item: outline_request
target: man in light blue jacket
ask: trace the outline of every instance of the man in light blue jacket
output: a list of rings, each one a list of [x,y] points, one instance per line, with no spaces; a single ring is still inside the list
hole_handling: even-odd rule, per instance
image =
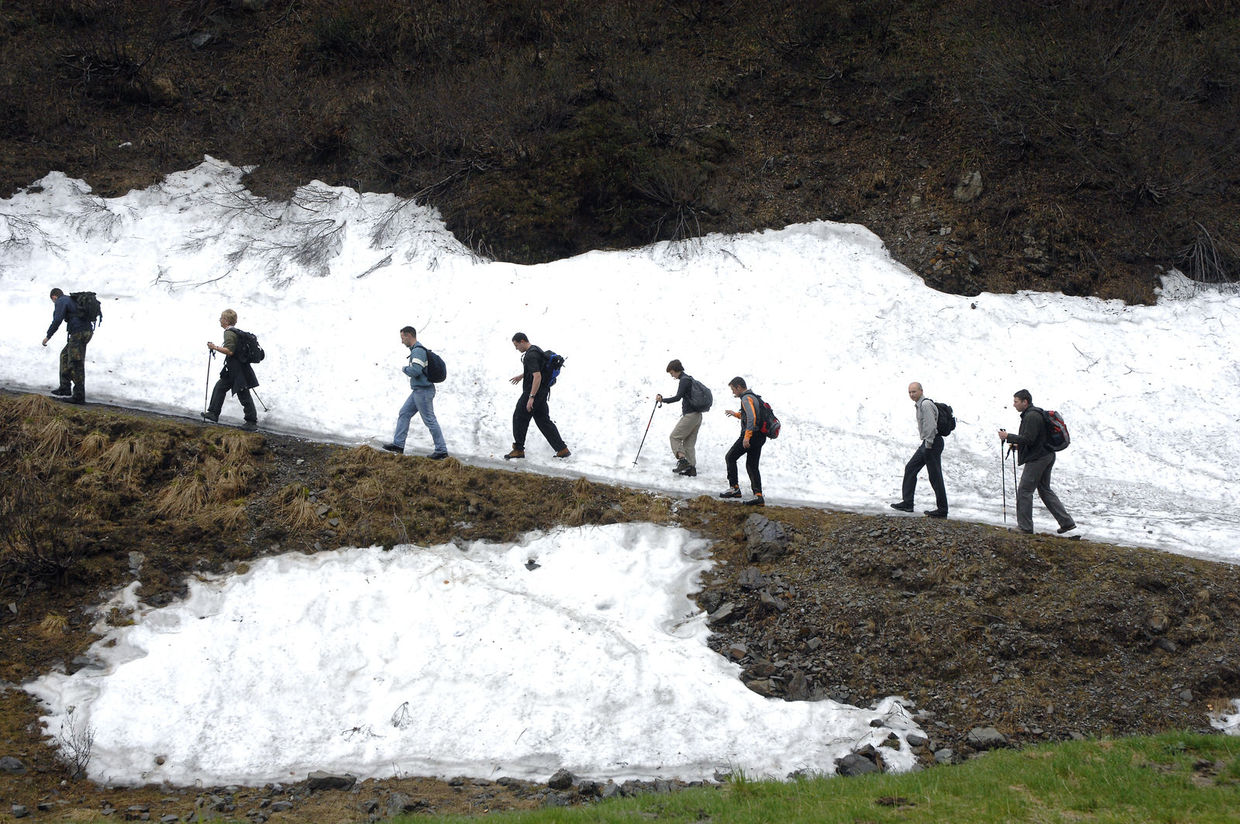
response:
[[[411,393],[400,409],[393,441],[382,448],[403,455],[411,417],[419,413],[433,440],[435,451],[426,457],[439,460],[448,457],[447,447],[435,414],[433,405],[436,389],[426,373],[428,357],[425,347],[418,343],[414,326],[406,326],[400,330],[400,341],[410,349],[407,365],[401,369],[410,379]]]

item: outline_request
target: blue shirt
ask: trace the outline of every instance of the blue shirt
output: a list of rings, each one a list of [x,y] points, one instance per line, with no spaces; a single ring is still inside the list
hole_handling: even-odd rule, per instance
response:
[[[432,383],[426,374],[428,359],[426,350],[419,342],[410,347],[409,364],[401,370],[410,377],[410,389],[422,389],[434,387]]]

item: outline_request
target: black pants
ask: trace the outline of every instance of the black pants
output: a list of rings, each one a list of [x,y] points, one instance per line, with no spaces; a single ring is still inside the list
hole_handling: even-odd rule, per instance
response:
[[[906,465],[902,488],[902,501],[909,506],[913,505],[918,473],[924,466],[927,470],[930,483],[935,494],[937,511],[948,512],[948,504],[941,466],[941,458],[944,447],[944,440],[942,436],[936,436],[930,449],[926,449],[923,442]]]
[[[749,449],[744,448],[744,434],[739,437],[726,454],[725,458],[728,482],[733,487],[739,486],[737,462],[743,453],[746,457],[746,469],[754,495],[762,495],[762,485],[759,464],[762,447],[767,440],[767,436],[756,432],[751,435]]]
[[[222,374],[213,389],[208,411],[212,416],[218,419],[227,393],[234,388],[234,382],[231,377],[225,378]],[[243,388],[236,391],[237,398],[243,408],[244,418],[246,422],[257,422],[256,409],[249,388]]]
[[[553,449],[558,452],[566,447],[555,424],[549,417],[548,396],[536,397],[531,411],[526,410],[527,395],[521,395],[517,403],[513,415],[513,448],[523,450],[531,418]]]

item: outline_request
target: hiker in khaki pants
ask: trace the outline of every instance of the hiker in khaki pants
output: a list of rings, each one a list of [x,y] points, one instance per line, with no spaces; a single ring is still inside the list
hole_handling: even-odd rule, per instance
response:
[[[691,477],[697,475],[695,446],[702,419],[703,409],[695,408],[691,397],[694,380],[684,372],[683,364],[677,359],[670,361],[666,369],[667,373],[679,382],[676,395],[665,399],[662,395],[656,395],[656,400],[662,403],[682,402],[682,416],[674,427],[669,437],[670,445],[677,462],[673,470],[674,473]]]

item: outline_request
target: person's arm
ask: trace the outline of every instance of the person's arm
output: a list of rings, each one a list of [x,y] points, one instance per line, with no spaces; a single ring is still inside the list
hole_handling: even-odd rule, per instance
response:
[[[209,349],[222,353],[227,357],[231,357],[234,353],[236,345],[236,333],[231,329],[227,329],[224,334],[224,345],[217,345],[209,341],[207,345]]]
[[[54,305],[54,313],[52,322],[48,329],[42,344],[45,346],[58,329],[66,314],[68,303],[63,298],[57,300]]]
[[[752,434],[757,429],[757,416],[756,403],[752,394],[747,394],[742,397],[742,406],[744,433],[744,444],[746,448],[749,446]]]
[[[938,407],[931,401],[924,399],[918,404],[918,412],[919,434],[926,449],[930,449],[933,445],[935,439],[938,435],[937,423],[938,415]]]

